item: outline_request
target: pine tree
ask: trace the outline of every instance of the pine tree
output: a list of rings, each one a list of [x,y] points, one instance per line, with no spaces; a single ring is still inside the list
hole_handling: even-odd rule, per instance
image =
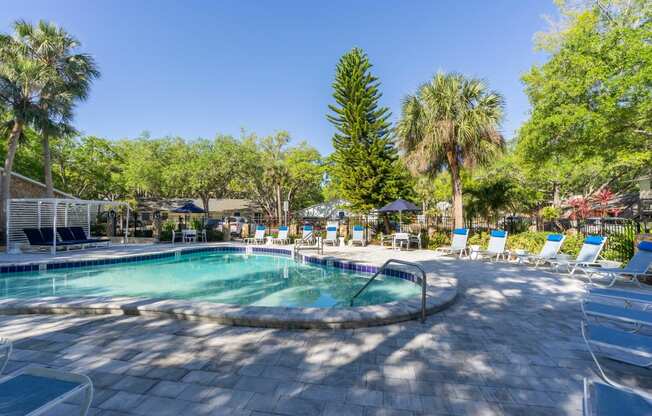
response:
[[[393,141],[388,108],[379,106],[379,100],[382,95],[379,91],[380,81],[369,72],[372,66],[366,54],[360,48],[355,48],[342,56],[336,67],[336,74],[333,86],[336,105],[328,105],[333,114],[327,115],[328,120],[335,126],[336,132],[333,137],[334,152],[331,156],[329,174],[334,187],[339,191],[340,195],[350,203],[352,211],[365,212],[384,205],[404,195],[409,189],[407,174],[398,161],[398,153]]]

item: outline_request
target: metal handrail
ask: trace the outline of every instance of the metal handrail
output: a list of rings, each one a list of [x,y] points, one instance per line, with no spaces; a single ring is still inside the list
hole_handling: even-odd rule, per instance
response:
[[[299,239],[295,239],[294,244],[294,251],[297,252],[301,249],[306,249],[315,248],[318,250],[319,254],[323,254],[323,239],[313,235],[315,234],[311,234],[307,236]],[[310,241],[315,241],[316,245],[312,246],[313,245],[307,246],[302,246],[301,243],[312,242]]]
[[[426,272],[419,264],[412,262],[405,261],[397,259],[388,259],[378,270],[355,295],[351,298],[350,305],[352,307],[354,301],[372,282],[376,277],[384,271],[389,264],[393,263],[400,264],[413,267],[417,269],[421,272],[421,284],[422,288],[421,311],[421,323],[425,322],[426,318],[426,297],[427,289]]]

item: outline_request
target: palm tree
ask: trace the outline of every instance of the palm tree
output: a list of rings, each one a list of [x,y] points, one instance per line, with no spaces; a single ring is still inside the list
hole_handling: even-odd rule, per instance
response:
[[[36,126],[42,137],[44,172],[46,188],[46,196],[54,197],[51,163],[50,137],[60,137],[61,135],[74,133],[74,129],[69,124],[72,118],[75,103],[86,99],[88,95],[92,81],[99,76],[99,72],[92,57],[86,54],[74,53],[82,44],[63,29],[53,24],[41,20],[36,27],[24,21],[19,21],[14,24],[18,42],[22,54],[41,65],[48,71],[38,105],[44,116],[40,118]]]
[[[24,128],[29,125],[41,120],[44,116],[38,105],[38,100],[45,84],[47,72],[42,64],[34,61],[24,54],[18,40],[19,36],[17,32],[12,36],[0,34],[0,107],[4,108],[5,114],[0,127],[0,133],[8,136],[6,154],[2,179],[2,206],[0,210],[3,220],[5,217],[6,201],[10,196],[11,176],[14,160],[19,143],[24,138]]]
[[[464,227],[462,196],[461,169],[465,166],[470,168],[475,165],[487,163],[504,148],[504,141],[498,130],[502,118],[504,101],[501,95],[493,91],[489,91],[481,80],[466,78],[462,75],[454,73],[449,74],[437,73],[431,81],[420,86],[415,95],[406,95],[402,107],[402,116],[397,126],[397,132],[408,168],[415,174],[426,174],[433,177],[445,167],[450,173],[452,181],[453,211],[455,227]]]

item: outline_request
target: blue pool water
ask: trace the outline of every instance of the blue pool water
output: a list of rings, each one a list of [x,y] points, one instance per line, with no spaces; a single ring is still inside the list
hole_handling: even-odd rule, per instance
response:
[[[365,284],[370,275],[329,267],[297,263],[292,258],[260,255],[251,255],[218,252],[189,254],[178,257],[115,265],[55,270],[42,273],[35,272],[3,275],[0,279],[0,297],[26,298],[48,296],[129,296],[174,299],[189,299],[242,305],[300,307],[348,307],[352,295]],[[380,276],[356,299],[355,306],[377,304],[419,296],[421,290],[415,283],[395,277]]]

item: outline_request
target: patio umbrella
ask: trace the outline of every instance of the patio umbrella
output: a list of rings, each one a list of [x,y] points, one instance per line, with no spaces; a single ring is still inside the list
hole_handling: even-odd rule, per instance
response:
[[[188,202],[182,206],[172,210],[172,212],[179,213],[184,213],[188,214],[197,213],[205,213],[204,209],[201,208],[196,205],[192,202]]]
[[[416,212],[421,210],[417,206],[410,202],[403,199],[399,199],[383,207],[378,210],[380,212],[399,212],[399,228],[402,221],[402,212]]]

